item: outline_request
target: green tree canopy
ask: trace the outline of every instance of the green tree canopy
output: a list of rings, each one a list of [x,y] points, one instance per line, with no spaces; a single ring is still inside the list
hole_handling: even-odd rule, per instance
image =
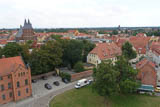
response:
[[[76,72],[80,72],[84,71],[84,67],[82,62],[81,61],[77,62],[74,66],[75,73]]]
[[[93,91],[94,89],[97,93],[98,92],[99,95],[104,96],[109,96],[114,94],[117,93],[119,88],[118,89],[117,78],[119,76],[119,72],[117,72],[114,68],[113,63],[112,65],[111,61],[106,61],[108,62],[103,62],[100,64],[99,64],[97,69],[95,69],[94,74],[94,78],[95,82],[93,84]]]
[[[95,48],[95,44],[92,43],[86,40],[83,40],[83,62],[86,62],[87,60],[87,56],[90,51],[94,48]]]
[[[62,40],[62,45],[64,46],[62,46],[64,51],[63,52],[63,60],[64,64],[70,64],[72,68],[75,66],[73,65],[79,61],[82,61],[82,57],[83,43],[81,41],[75,40],[64,40],[63,42]]]
[[[51,38],[57,40],[58,40],[62,37],[64,36],[61,35],[51,35]]]
[[[139,87],[140,83],[140,82],[137,81],[136,78],[138,71],[132,68],[127,60],[122,56],[120,56],[117,61],[114,65],[110,62],[112,61],[101,62],[103,63],[99,64],[97,68],[95,69],[93,77],[95,81],[93,85],[93,89],[99,93],[100,95],[105,96],[109,96],[113,94],[120,94],[120,93],[124,94],[128,93],[132,93]]]
[[[48,43],[47,41],[47,44],[43,46],[39,49],[34,49],[31,55],[30,65],[32,70],[32,75],[40,74],[49,72],[54,70],[54,68],[60,65],[62,61],[61,59],[62,55],[62,49],[60,43],[58,42],[49,41]]]
[[[118,58],[117,62],[116,62],[114,67],[117,72],[119,72],[119,76],[117,78],[117,82],[119,85],[121,94],[122,93],[131,93],[135,91],[139,85],[139,83],[136,79],[136,77],[138,73],[139,72],[131,67],[131,66],[127,59],[124,58],[126,57],[121,56],[119,57]]]
[[[113,30],[112,34],[115,35],[119,34],[118,33],[118,31],[117,30]]]
[[[6,56],[7,57],[9,57],[20,56],[22,52],[22,48],[19,44],[15,43],[10,43],[6,44],[6,45],[2,50],[2,54]]]
[[[133,50],[132,45],[128,42],[126,42],[122,47],[122,52],[123,56],[129,60],[135,58],[136,58],[137,54],[136,55],[136,51]]]

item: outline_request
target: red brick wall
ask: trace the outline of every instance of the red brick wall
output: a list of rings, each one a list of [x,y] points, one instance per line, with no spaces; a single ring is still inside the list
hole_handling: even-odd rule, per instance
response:
[[[56,73],[55,71],[51,71],[53,72],[49,72],[47,73],[34,76],[32,76],[32,79],[39,79],[44,76],[50,76]]]
[[[14,97],[14,101],[18,101],[19,100],[27,97],[32,95],[32,89],[31,78],[30,69],[25,69],[27,68],[20,66],[22,67],[18,67],[20,68],[13,74],[13,85]],[[27,78],[28,82],[28,85],[25,85],[25,81]],[[18,89],[17,84],[18,80],[20,84],[20,86]],[[19,97],[18,95],[18,91],[20,91],[21,95]],[[26,88],[28,88],[28,93],[26,93]],[[26,72],[25,73],[25,74],[22,73]]]
[[[81,73],[76,73],[71,75],[71,81],[75,81],[86,77],[92,76],[93,72],[92,70],[87,70],[89,71],[79,72]]]
[[[13,89],[11,88],[12,89],[8,89],[8,83],[12,83],[11,78],[9,80],[8,75],[5,76],[3,76],[3,80],[0,80],[0,87],[3,83],[4,87],[4,91],[1,91],[1,87],[0,90],[0,104],[3,104],[9,102],[13,100],[13,95],[12,96],[10,99],[9,94],[11,91],[12,93],[13,94]],[[4,100],[2,99],[2,95],[6,95],[5,96],[6,99]],[[10,74],[10,76],[11,76],[11,75]]]

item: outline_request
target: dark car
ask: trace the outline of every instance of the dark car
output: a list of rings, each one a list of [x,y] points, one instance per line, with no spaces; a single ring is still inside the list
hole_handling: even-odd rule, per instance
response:
[[[42,76],[43,81],[44,80],[47,80],[47,77],[46,76]]]
[[[61,84],[57,81],[53,82],[54,85],[59,86]]]
[[[68,79],[64,78],[62,78],[62,81],[67,84],[68,83],[69,83]]]
[[[32,83],[36,83],[38,81],[36,79],[32,79]]]
[[[47,82],[44,86],[45,88],[49,90],[52,89],[52,86],[48,83]]]

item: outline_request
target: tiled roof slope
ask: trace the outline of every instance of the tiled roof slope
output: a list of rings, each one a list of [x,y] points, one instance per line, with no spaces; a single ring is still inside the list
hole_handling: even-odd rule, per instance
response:
[[[121,55],[121,53],[122,53],[120,48],[114,43],[100,43],[89,53],[94,54],[98,55],[98,56],[101,60],[115,57]]]
[[[15,57],[5,58],[0,59],[0,76],[7,75],[11,73],[13,71],[20,65],[25,66],[23,61],[21,57],[19,56]]]
[[[152,67],[155,68],[155,64],[151,61],[150,61],[145,58],[136,64],[136,68],[139,69],[146,65],[147,64],[148,64]]]

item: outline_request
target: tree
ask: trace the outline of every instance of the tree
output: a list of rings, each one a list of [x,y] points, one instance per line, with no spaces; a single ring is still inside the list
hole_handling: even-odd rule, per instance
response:
[[[117,84],[119,84],[120,89],[120,93],[124,93],[122,94],[128,93],[132,93],[139,87],[140,83],[136,80],[136,75],[137,77],[138,71],[134,69],[132,69],[134,68],[130,66],[130,64],[127,59],[124,58],[126,57],[120,56],[115,64],[115,67],[114,67],[117,72],[119,72],[119,76],[117,78]]]
[[[61,42],[63,46],[62,46],[64,51],[63,52],[63,58],[62,56],[64,64],[71,65],[72,69],[74,67],[75,63],[79,62],[77,61],[82,61],[82,57],[83,43],[81,41],[75,40],[66,40]]]
[[[128,42],[126,42],[122,47],[122,53],[126,59],[127,58],[129,60],[135,58],[136,58],[137,54],[136,55],[136,51],[133,50],[132,45]]]
[[[61,44],[58,42],[49,41],[48,43],[47,41],[47,44],[43,46],[39,49],[34,49],[31,56],[30,64],[32,71],[32,75],[35,75],[49,72],[54,70],[54,68],[60,65],[62,61],[61,59],[62,55],[62,51]]]
[[[93,90],[95,90],[99,95],[104,96],[109,96],[117,93],[119,88],[118,89],[117,78],[119,74],[120,73],[115,70],[113,65],[111,61],[106,61],[108,62],[103,62],[97,66],[99,67],[95,69],[93,79],[94,77],[95,82],[93,84]]]
[[[94,69],[94,73],[93,77],[95,81],[93,84],[93,89],[99,94],[103,96],[109,96],[113,94],[123,94],[136,92],[134,91],[140,86],[140,82],[137,81],[136,78],[138,71],[132,68],[129,63],[128,60],[124,59],[126,58],[122,56],[120,56],[115,64],[113,65],[111,61],[104,61],[100,64],[99,64],[97,68]]]
[[[132,35],[135,36],[137,35],[137,32],[135,30]]]
[[[57,40],[58,40],[62,37],[64,36],[61,35],[51,35],[51,38]]]
[[[95,44],[92,43],[86,40],[83,40],[83,62],[86,62],[87,60],[87,56],[90,51],[94,48],[95,48]]]
[[[118,31],[117,30],[113,30],[112,34],[115,35],[119,34],[118,33]]]
[[[84,71],[84,67],[82,62],[78,61],[80,62],[77,62],[74,66],[75,73],[76,72],[80,72]]]
[[[29,50],[29,48],[30,46],[26,44],[22,45],[21,46],[22,50],[21,55],[22,56],[25,63],[28,64],[31,57]]]
[[[20,56],[22,52],[22,48],[19,44],[15,43],[8,43],[2,50],[2,54],[6,56],[4,57],[9,57]]]

